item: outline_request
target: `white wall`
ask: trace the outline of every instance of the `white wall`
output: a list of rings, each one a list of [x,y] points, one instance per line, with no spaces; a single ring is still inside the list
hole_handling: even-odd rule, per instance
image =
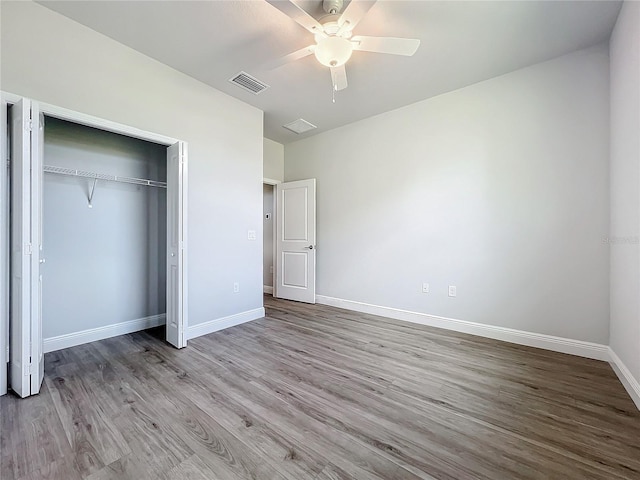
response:
[[[611,269],[611,347],[635,379],[636,385],[640,385],[640,194],[640,2],[624,2],[610,41],[611,103],[611,225],[610,237]],[[636,402],[640,402],[640,391],[638,389]]]
[[[93,180],[45,173],[43,181],[43,256],[46,260],[42,267],[43,283],[42,307],[44,339],[144,318],[166,313],[166,189],[102,181],[96,182],[91,209],[88,205],[88,196]],[[115,175],[166,181],[167,147],[51,118],[45,120],[44,163],[48,165]]]
[[[243,103],[37,4],[29,2],[1,2],[1,86],[2,90],[189,142],[188,248],[189,326],[238,313],[262,308],[262,234],[263,120],[261,111]],[[257,231],[257,241],[247,241],[248,229]],[[240,293],[233,294],[234,281],[240,282]]]
[[[609,217],[608,146],[609,117],[608,50],[602,44],[290,144],[285,145],[285,181],[317,178],[317,292],[321,295],[515,329],[605,344],[609,336],[609,251],[603,239],[608,235]],[[457,298],[447,297],[447,285],[457,285]],[[421,283],[430,282],[431,294],[421,294]],[[326,145],[331,145],[332,155],[327,155]]]
[[[274,265],[274,243],[273,238],[275,221],[274,202],[274,186],[265,184],[263,187],[263,270],[263,286],[273,286],[273,274],[272,269]],[[269,219],[265,218],[269,213]]]
[[[268,179],[282,181],[284,180],[284,145],[266,138],[264,138],[263,141],[264,157],[263,176]]]

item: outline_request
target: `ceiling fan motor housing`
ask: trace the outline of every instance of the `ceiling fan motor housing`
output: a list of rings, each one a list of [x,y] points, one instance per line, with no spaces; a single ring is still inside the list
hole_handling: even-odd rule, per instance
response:
[[[330,14],[334,14],[339,13],[343,6],[343,0],[323,0],[323,8],[326,13]]]

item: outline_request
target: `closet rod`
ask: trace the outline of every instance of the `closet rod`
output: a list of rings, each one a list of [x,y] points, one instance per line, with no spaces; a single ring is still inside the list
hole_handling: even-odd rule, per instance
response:
[[[53,166],[44,165],[43,168],[45,173],[51,173],[70,176],[74,176],[102,180],[118,182],[132,184],[148,186],[163,188],[167,187],[167,183],[153,180],[143,179],[105,174]]]

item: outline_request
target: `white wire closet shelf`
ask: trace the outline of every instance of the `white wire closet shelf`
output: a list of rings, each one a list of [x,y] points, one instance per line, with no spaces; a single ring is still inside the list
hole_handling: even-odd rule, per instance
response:
[[[44,172],[62,175],[82,177],[97,180],[101,180],[117,182],[140,185],[163,188],[167,187],[167,183],[153,180],[105,174],[74,169],[45,165],[43,167]]]

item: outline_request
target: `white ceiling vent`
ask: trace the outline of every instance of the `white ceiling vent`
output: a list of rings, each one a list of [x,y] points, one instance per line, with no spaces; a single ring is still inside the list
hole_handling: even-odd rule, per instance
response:
[[[282,126],[285,128],[297,134],[300,134],[317,128],[316,126],[310,123],[303,119],[299,119],[290,123]]]
[[[269,87],[269,86],[255,78],[245,72],[240,72],[230,79],[229,81],[246,90],[257,95]]]

